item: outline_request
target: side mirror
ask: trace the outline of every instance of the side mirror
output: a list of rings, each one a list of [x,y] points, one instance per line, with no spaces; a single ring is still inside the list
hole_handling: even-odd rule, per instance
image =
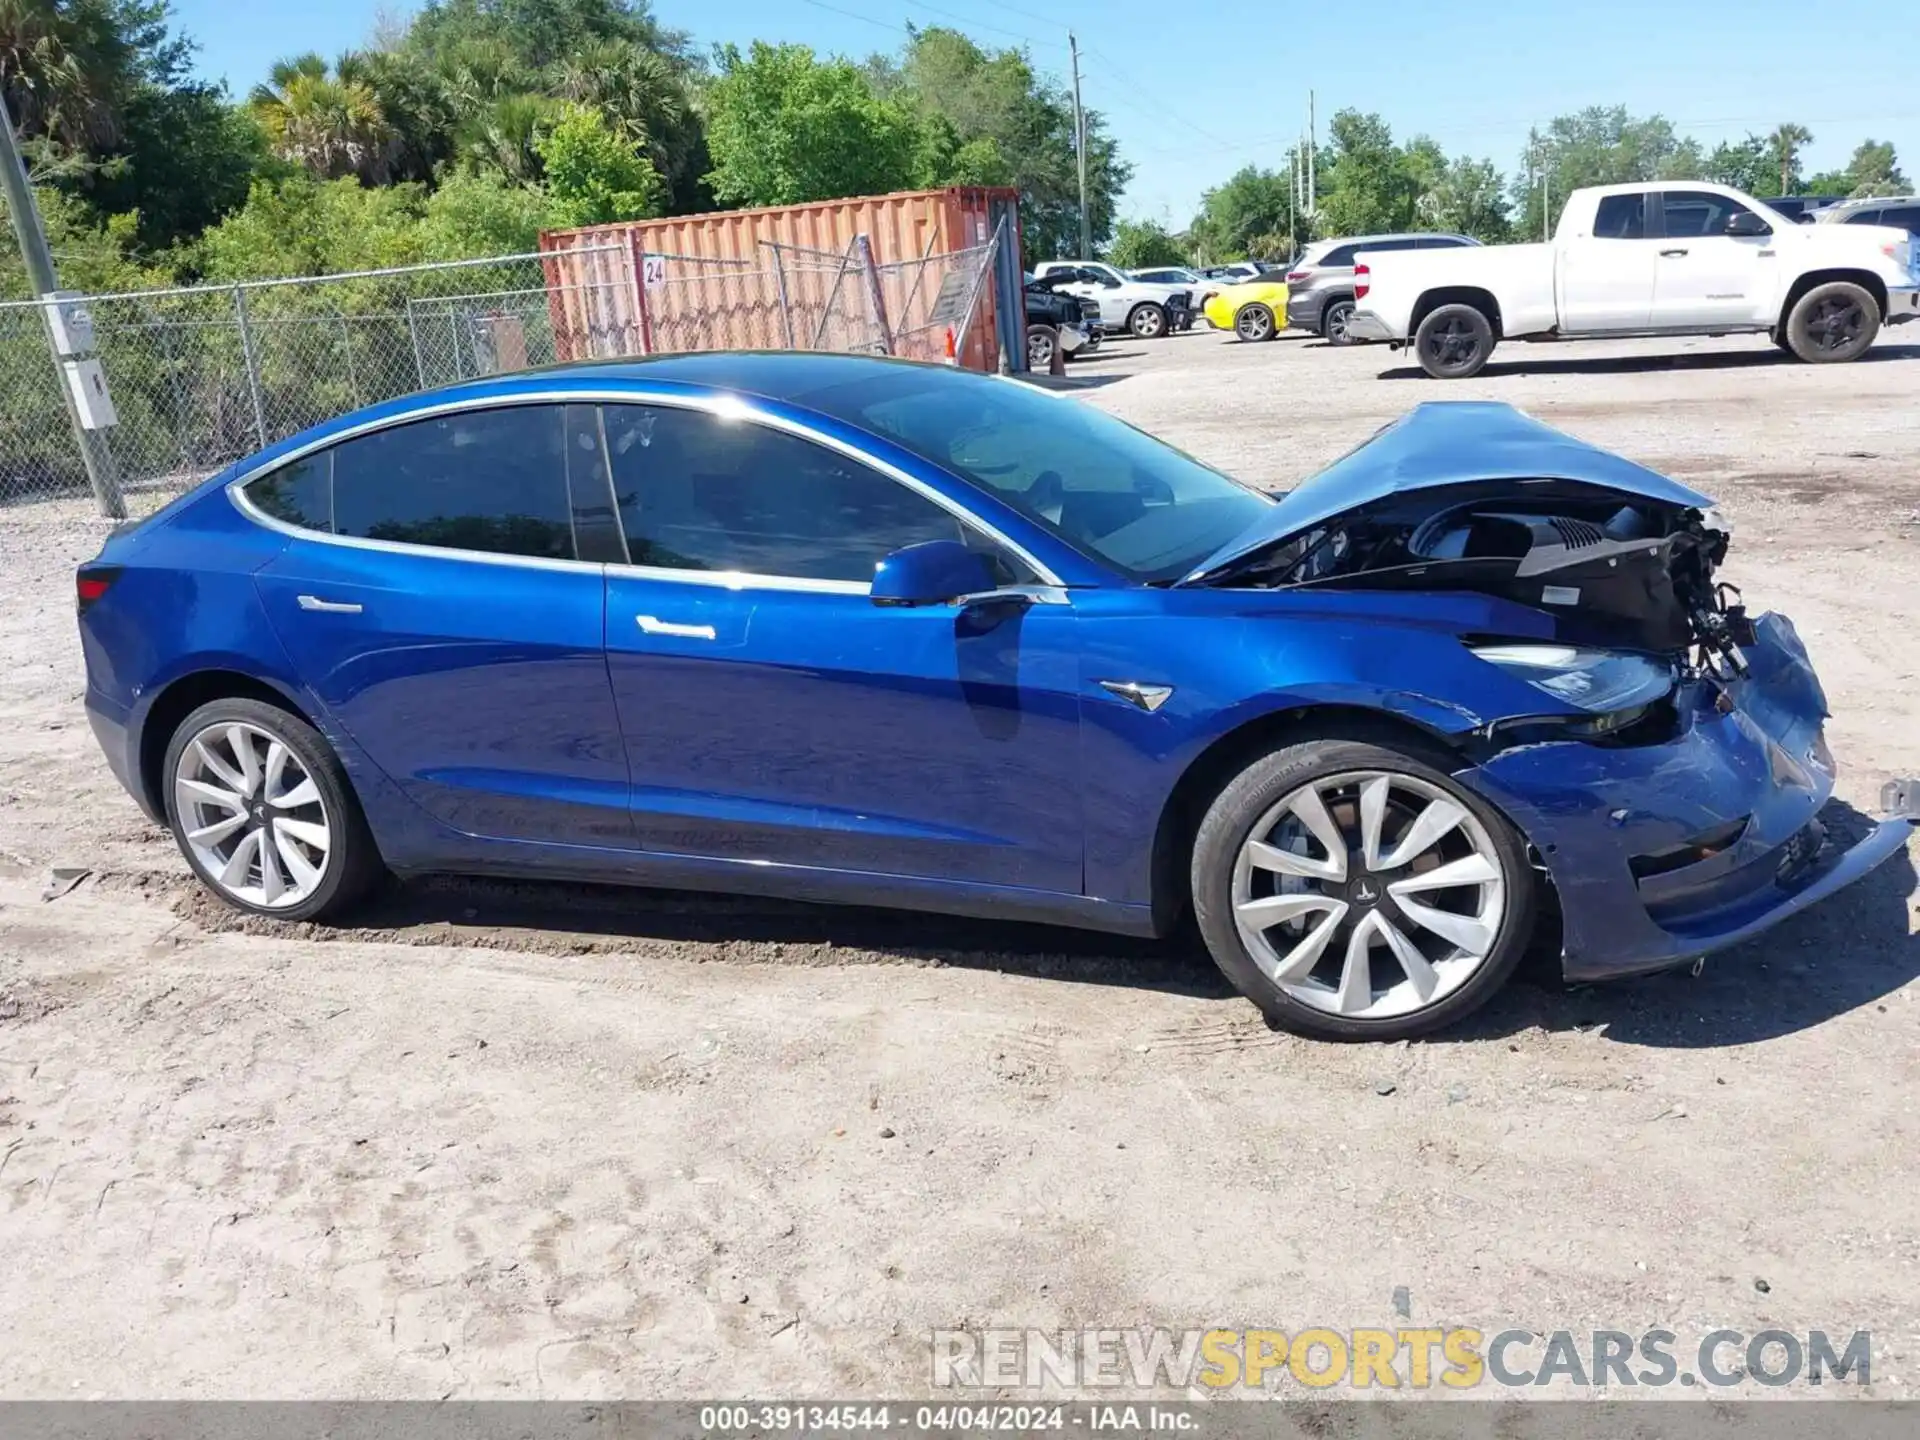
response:
[[[1772,227],[1756,213],[1749,211],[1741,211],[1730,218],[1725,233],[1734,237],[1758,237],[1772,234]]]
[[[869,597],[874,605],[908,607],[937,605],[996,590],[998,581],[987,558],[955,540],[936,540],[905,547],[886,556],[877,566]]]

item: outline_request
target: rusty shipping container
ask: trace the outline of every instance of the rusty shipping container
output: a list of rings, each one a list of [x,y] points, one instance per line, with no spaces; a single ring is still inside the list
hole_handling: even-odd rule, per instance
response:
[[[540,237],[559,359],[724,348],[852,348],[846,316],[869,317],[876,302],[900,337],[896,352],[920,359],[944,359],[948,324],[926,323],[949,256],[986,245],[1001,226],[1002,241],[955,356],[963,365],[989,372],[999,369],[1003,352],[1012,368],[1025,369],[1024,314],[1017,191],[1008,188],[956,187],[551,231]],[[866,237],[881,279],[877,298],[861,288],[859,274],[840,275],[836,263],[860,235]]]

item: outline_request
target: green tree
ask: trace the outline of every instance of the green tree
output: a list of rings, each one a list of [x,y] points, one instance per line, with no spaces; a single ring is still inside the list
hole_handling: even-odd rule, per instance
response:
[[[1847,168],[1810,177],[1805,183],[1809,191],[1816,194],[1837,194],[1850,197],[1905,194],[1911,191],[1910,182],[1898,166],[1895,148],[1891,142],[1868,140],[1857,146]]]
[[[419,223],[426,196],[418,184],[366,187],[350,177],[324,182],[302,173],[281,179],[255,182],[246,205],[207,230],[193,246],[192,263],[210,281],[322,275],[416,263],[426,257]]]
[[[1503,177],[1490,160],[1461,157],[1447,161],[1416,201],[1417,222],[1424,228],[1468,235],[1489,243],[1500,243],[1512,238],[1512,224]]]
[[[496,173],[457,172],[448,176],[426,200],[420,224],[421,253],[430,260],[448,260],[531,253],[536,248],[541,230],[559,222],[550,215],[548,198],[544,190],[513,182]]]
[[[374,184],[388,179],[388,161],[396,136],[373,89],[347,65],[331,71],[320,55],[309,53],[275,63],[267,81],[255,87],[248,102],[276,154],[321,180],[355,176]]]
[[[1806,127],[1797,123],[1787,122],[1780,125],[1767,137],[1779,178],[1779,196],[1794,193],[1801,179],[1800,154],[1803,147],[1811,143],[1814,137]]]
[[[1112,240],[1107,248],[1106,257],[1111,264],[1122,269],[1136,269],[1188,264],[1189,260],[1185,244],[1156,221],[1121,221],[1116,223]]]
[[[1520,167],[1509,186],[1518,229],[1527,234],[1536,234],[1545,205],[1550,204],[1553,219],[1571,189],[1588,186],[1649,181],[1661,178],[1698,178],[1670,173],[1678,160],[1682,169],[1691,159],[1670,122],[1660,115],[1634,117],[1623,107],[1594,107],[1552,119],[1544,131],[1532,131],[1522,154]]]
[[[1331,163],[1323,167],[1320,179],[1317,224],[1328,235],[1358,235],[1406,230],[1414,227],[1416,206],[1425,180],[1435,172],[1433,157],[1438,147],[1429,142],[1411,157],[1395,146],[1388,125],[1377,115],[1346,109],[1337,112],[1330,123]]]
[[[165,5],[127,0],[0,0],[0,89],[23,140],[46,138],[74,150],[109,144],[121,137],[124,100],[143,83],[168,83],[177,78],[185,56],[164,29]]]
[[[644,151],[676,200],[688,205],[698,201],[700,183],[710,163],[701,126],[687,84],[683,65],[674,57],[629,40],[608,38],[595,40],[564,60],[558,68],[557,90],[566,99],[601,109],[615,130]]]
[[[476,43],[495,46],[511,57],[512,65],[524,84],[537,84],[552,77],[550,73],[599,41],[612,40],[641,46],[691,63],[687,37],[659,26],[645,0],[431,0],[417,13],[404,45],[445,71]]]
[[[613,133],[599,109],[571,105],[537,147],[545,167],[549,214],[557,226],[583,226],[659,215],[665,188],[657,171],[625,136]]]
[[[1037,73],[1028,54],[1018,49],[987,50],[954,29],[913,29],[898,57],[875,57],[865,69],[875,93],[904,105],[920,122],[922,154],[914,184],[1009,184],[1019,189],[1024,246],[1032,260],[1075,254],[1079,248],[1079,184],[1071,96],[1057,81]],[[1096,247],[1113,233],[1116,205],[1132,170],[1123,163],[1098,111],[1087,111],[1089,223]]]
[[[898,102],[877,96],[862,71],[844,60],[821,61],[807,45],[772,45],[755,41],[747,53],[728,45],[718,52],[719,73],[708,93],[708,145],[715,164],[707,179],[715,197],[727,204],[774,205],[898,190],[913,184],[921,132],[913,114]]]
[[[1267,237],[1285,235],[1292,211],[1291,175],[1248,165],[1233,174],[1227,181],[1203,193],[1199,212],[1189,229],[1195,262],[1207,265],[1257,256],[1268,258]]]
[[[1738,142],[1722,142],[1715,147],[1704,163],[1702,178],[1728,185],[1760,198],[1769,198],[1779,194],[1779,174],[1766,138],[1750,134]]]
[[[401,51],[361,51],[342,56],[336,68],[341,82],[360,86],[372,96],[384,124],[385,143],[378,157],[378,179],[431,181],[438,167],[452,156],[457,112],[447,80],[412,55]]]

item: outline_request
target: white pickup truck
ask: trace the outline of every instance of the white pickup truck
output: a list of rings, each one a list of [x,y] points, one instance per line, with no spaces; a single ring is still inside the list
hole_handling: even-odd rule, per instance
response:
[[[1920,318],[1920,258],[1907,232],[1889,227],[1799,225],[1745,194],[1722,185],[1687,181],[1586,188],[1570,193],[1552,243],[1357,254],[1350,337],[1412,346],[1422,367],[1435,378],[1465,378],[1480,372],[1500,339],[1561,340],[1638,336],[1768,333],[1781,348],[1807,362],[1850,361],[1865,352],[1881,326]]]

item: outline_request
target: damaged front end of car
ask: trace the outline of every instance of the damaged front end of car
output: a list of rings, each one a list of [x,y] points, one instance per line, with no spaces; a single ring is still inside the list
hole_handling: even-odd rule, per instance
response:
[[[1499,807],[1521,830],[1559,902],[1563,973],[1580,981],[1667,968],[1751,936],[1864,875],[1905,845],[1920,806],[1841,841],[1822,818],[1834,790],[1835,766],[1823,734],[1828,701],[1792,623],[1776,613],[1750,618],[1737,592],[1717,579],[1732,530],[1706,496],[1498,405],[1425,405],[1284,499],[1261,534],[1237,541],[1182,583],[1269,590],[1468,591],[1516,604],[1547,620],[1524,634],[1460,634],[1459,643],[1506,678],[1522,680],[1542,697],[1538,711],[1510,705],[1458,741],[1467,762],[1455,777]]]

